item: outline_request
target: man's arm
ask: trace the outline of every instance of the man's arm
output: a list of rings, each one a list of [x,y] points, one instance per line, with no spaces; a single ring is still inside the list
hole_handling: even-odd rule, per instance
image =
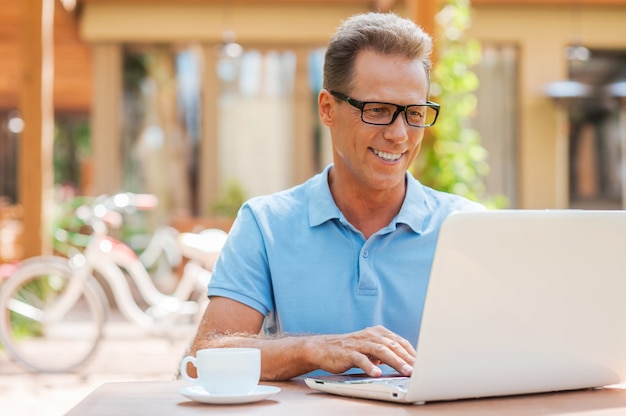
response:
[[[231,299],[220,297],[213,297],[208,305],[191,348],[190,354],[195,355],[197,350],[207,348],[236,347],[252,347],[261,349],[262,363],[261,380],[286,380],[319,369],[334,373],[340,373],[357,366],[371,376],[381,376],[381,371],[376,365],[383,363],[389,365],[404,375],[410,375],[414,359],[415,351],[409,342],[381,326],[369,328],[348,334],[332,335],[289,336],[273,338],[267,337],[260,334],[264,318],[262,314],[254,309]],[[194,368],[190,375],[196,374]]]

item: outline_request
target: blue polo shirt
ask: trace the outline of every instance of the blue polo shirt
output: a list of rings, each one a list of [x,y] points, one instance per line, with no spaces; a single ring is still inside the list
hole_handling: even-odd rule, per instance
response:
[[[388,225],[367,239],[348,222],[333,200],[328,184],[328,174],[331,166],[301,185],[272,195],[253,198],[242,206],[215,268],[209,287],[209,295],[230,298],[254,308],[266,316],[265,331],[272,333],[295,334],[327,334],[352,332],[374,325],[382,325],[416,344],[423,307],[436,241],[441,223],[448,214],[457,210],[483,210],[483,206],[460,197],[436,191],[421,184],[408,172],[406,197],[399,213]]]

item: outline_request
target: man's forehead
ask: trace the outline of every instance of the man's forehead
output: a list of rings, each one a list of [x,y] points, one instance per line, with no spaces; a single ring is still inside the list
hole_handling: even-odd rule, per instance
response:
[[[385,96],[404,97],[409,101],[418,99],[422,100],[426,98],[428,91],[428,79],[423,62],[418,59],[412,59],[398,55],[387,55],[365,51],[358,54],[355,62],[350,92],[363,94],[356,98],[363,100],[384,98]]]

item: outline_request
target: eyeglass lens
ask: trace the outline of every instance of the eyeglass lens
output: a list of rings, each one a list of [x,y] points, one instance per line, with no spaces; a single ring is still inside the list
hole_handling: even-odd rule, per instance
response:
[[[369,102],[364,105],[362,109],[362,118],[364,122],[374,124],[385,125],[391,123],[394,116],[398,108],[394,105],[383,103]],[[424,105],[412,105],[407,108],[405,114],[407,123],[412,126],[420,127],[432,125],[437,117],[437,110],[431,107]]]

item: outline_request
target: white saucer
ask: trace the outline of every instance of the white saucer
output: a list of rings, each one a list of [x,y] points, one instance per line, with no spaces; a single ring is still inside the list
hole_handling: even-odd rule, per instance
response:
[[[267,398],[281,391],[281,389],[273,386],[257,385],[250,393],[241,395],[220,395],[210,394],[204,390],[201,386],[192,386],[179,389],[178,393],[185,397],[198,402],[212,404],[238,404],[256,402]]]

